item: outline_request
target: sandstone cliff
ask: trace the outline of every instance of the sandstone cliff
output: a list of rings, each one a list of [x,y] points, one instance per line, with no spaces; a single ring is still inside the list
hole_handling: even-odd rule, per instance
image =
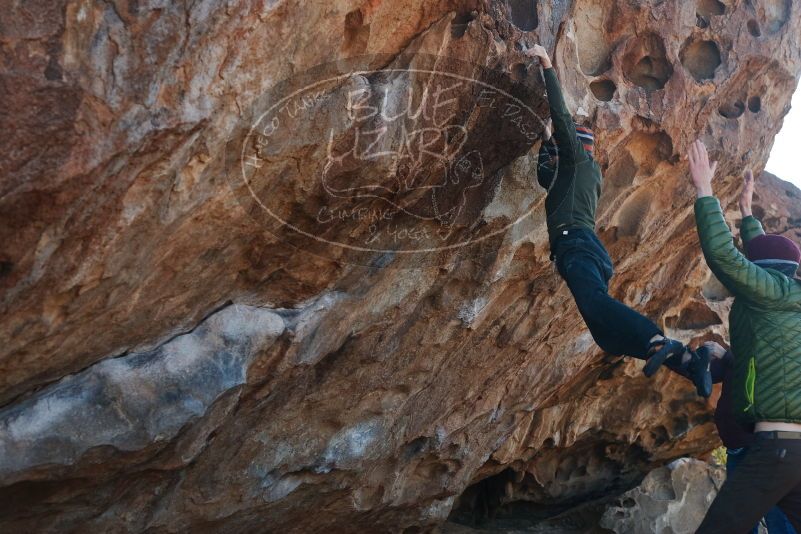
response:
[[[635,486],[650,469],[682,455],[701,455],[717,445],[709,407],[681,380],[663,371],[651,381],[642,377],[638,363],[604,355],[593,343],[548,258],[541,190],[533,179],[545,105],[539,73],[521,54],[538,42],[551,51],[570,107],[593,124],[606,179],[597,226],[617,265],[611,292],[684,340],[724,339],[728,301],[700,258],[692,220],[692,196],[681,155],[699,133],[720,160],[716,190],[727,205],[734,197],[743,165],[763,167],[801,70],[801,10],[789,0],[610,1],[466,0],[200,1],[61,1],[9,3],[0,11],[1,80],[0,245],[0,527],[3,531],[192,532],[414,532],[440,525],[450,515],[470,518],[509,500],[533,503],[546,514]],[[442,108],[455,127],[423,125],[413,137],[405,121],[394,121],[382,143],[415,142],[415,166],[352,157],[367,143],[358,113],[376,102],[336,100],[353,94],[417,105],[458,75]],[[800,233],[799,191],[766,176],[756,204],[770,229]],[[309,86],[316,89],[283,116],[280,130],[267,112],[279,98]],[[487,87],[528,114],[499,114],[486,99]],[[451,159],[438,157],[459,144]]]

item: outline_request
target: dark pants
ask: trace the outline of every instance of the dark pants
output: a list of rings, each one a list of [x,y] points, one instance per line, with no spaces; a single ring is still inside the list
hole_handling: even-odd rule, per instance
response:
[[[797,534],[780,508],[775,506],[763,517],[768,530],[768,534]],[[731,477],[742,461],[748,449],[746,448],[740,448],[738,449],[727,449],[727,454],[726,469],[727,477]],[[753,528],[749,530],[749,534],[759,534],[759,528],[756,524]]]
[[[605,351],[617,355],[627,355],[645,360],[651,337],[663,333],[653,322],[608,295],[608,282],[613,274],[613,267],[608,253],[594,232],[586,229],[567,230],[568,234],[559,236],[553,246],[553,251],[558,271],[567,284],[575,300],[579,311],[597,344]]]
[[[734,471],[727,474],[727,478],[699,528],[696,534],[746,534],[777,503],[797,532],[801,532],[801,440],[765,438],[757,432],[755,443],[749,447]]]

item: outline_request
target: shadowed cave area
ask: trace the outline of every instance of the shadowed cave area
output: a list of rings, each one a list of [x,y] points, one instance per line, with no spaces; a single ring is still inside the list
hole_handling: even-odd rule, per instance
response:
[[[645,456],[641,450],[611,443],[605,445],[584,443],[574,445],[569,451],[543,450],[532,463],[532,472],[507,468],[468,487],[455,503],[449,521],[464,525],[493,530],[538,528],[552,528],[555,533],[565,528],[594,531],[607,506],[615,501],[602,488],[611,486],[622,492],[638,484],[642,477],[631,467],[645,461]]]

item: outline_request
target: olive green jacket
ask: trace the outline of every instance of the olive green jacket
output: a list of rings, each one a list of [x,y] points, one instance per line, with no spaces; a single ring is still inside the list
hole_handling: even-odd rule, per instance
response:
[[[546,217],[551,248],[562,230],[574,228],[586,228],[594,232],[596,209],[601,190],[602,177],[600,168],[584,149],[577,137],[574,123],[565,103],[557,77],[553,68],[543,70],[551,116],[553,123],[553,136],[558,148],[558,169],[545,201]]]
[[[735,414],[740,422],[772,421],[801,423],[801,282],[776,270],[761,267],[751,262],[735,247],[730,229],[725,220],[718,200],[712,196],[699,198],[694,205],[698,234],[705,259],[713,273],[735,297],[729,319],[729,326],[734,363],[733,405]],[[760,222],[752,216],[742,220],[741,235],[744,244],[764,233]]]

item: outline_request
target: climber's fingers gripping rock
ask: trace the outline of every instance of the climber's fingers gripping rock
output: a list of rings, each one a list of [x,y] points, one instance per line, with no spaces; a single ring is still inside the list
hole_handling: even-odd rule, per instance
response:
[[[525,51],[526,56],[539,59],[541,66],[545,69],[552,67],[551,61],[545,48],[538,44]]]

